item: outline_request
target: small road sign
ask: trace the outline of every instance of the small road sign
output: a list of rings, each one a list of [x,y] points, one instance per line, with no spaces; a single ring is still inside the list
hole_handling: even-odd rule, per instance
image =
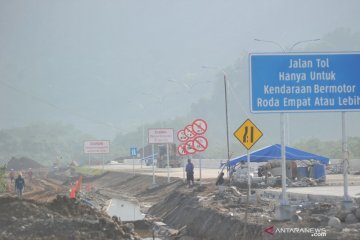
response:
[[[186,146],[185,144],[179,144],[177,148],[177,150],[179,154],[179,155],[183,156],[187,155]]]
[[[130,155],[133,156],[137,156],[137,148],[135,147],[131,147],[130,150]]]
[[[234,132],[234,136],[241,142],[244,147],[248,150],[261,138],[263,134],[255,125],[250,119],[248,119]]]
[[[193,146],[197,151],[201,152],[206,150],[208,146],[208,141],[205,137],[201,136],[197,136],[193,141]]]
[[[185,147],[186,145],[185,149],[188,155],[189,154],[194,154],[196,151],[195,147],[194,149],[194,144],[193,140],[189,140],[189,141],[185,143]]]
[[[179,130],[177,133],[177,137],[180,142],[186,142],[188,139],[188,135],[187,137],[184,130]]]
[[[184,130],[186,136],[191,139],[192,138],[197,134],[195,133],[194,133],[192,125],[187,125]]]
[[[201,119],[197,119],[193,121],[192,126],[193,130],[196,134],[201,135],[205,133],[207,129],[207,125],[206,121],[205,121]]]

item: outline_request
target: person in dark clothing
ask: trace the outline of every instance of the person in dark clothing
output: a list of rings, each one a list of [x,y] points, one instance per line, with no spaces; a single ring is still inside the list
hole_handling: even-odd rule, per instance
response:
[[[220,175],[219,175],[217,180],[216,183],[217,187],[219,185],[223,185],[224,183],[224,172],[221,172]]]
[[[190,159],[188,159],[188,163],[187,163],[185,171],[186,171],[187,175],[187,182],[189,187],[193,185],[194,183],[194,166]]]
[[[18,177],[15,181],[15,188],[17,195],[19,199],[22,199],[22,195],[25,187],[25,182],[24,178],[23,178],[21,173],[19,173]]]

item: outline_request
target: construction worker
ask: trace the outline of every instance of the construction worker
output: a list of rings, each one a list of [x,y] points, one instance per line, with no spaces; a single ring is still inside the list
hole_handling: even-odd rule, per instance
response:
[[[221,172],[218,177],[216,182],[216,186],[221,185],[225,184],[224,183],[224,172]]]
[[[194,166],[192,162],[191,163],[191,159],[188,159],[188,162],[186,166],[186,170],[185,168],[187,175],[187,182],[189,187],[193,186],[194,182]]]
[[[22,195],[25,187],[25,181],[23,177],[22,178],[22,174],[20,171],[18,177],[15,181],[15,190],[19,199],[22,199]]]

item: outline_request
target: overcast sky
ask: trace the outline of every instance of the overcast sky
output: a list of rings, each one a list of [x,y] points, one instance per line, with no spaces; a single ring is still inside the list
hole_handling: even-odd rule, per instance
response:
[[[1,110],[0,129],[23,126],[36,122],[62,122],[72,124],[82,130],[101,137],[112,137],[114,133],[112,126],[121,131],[130,131],[143,122],[184,115],[188,112],[191,104],[202,98],[210,98],[215,85],[204,81],[215,81],[218,71],[214,69],[205,69],[200,66],[208,65],[222,69],[234,64],[239,57],[250,52],[275,52],[281,50],[274,45],[254,41],[254,38],[274,40],[286,48],[299,41],[319,38],[340,28],[349,29],[353,32],[360,32],[360,1],[312,0],[293,1],[289,0],[255,0],[251,1],[229,0],[108,0],[104,1],[86,0],[0,0],[0,104]],[[344,46],[344,50],[352,51],[356,50]]]

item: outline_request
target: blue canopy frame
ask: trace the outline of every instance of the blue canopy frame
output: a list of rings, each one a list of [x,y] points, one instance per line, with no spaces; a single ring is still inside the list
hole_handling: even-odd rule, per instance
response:
[[[275,145],[268,146],[258,150],[250,153],[250,162],[265,162],[271,160],[277,160],[281,159],[281,144],[273,144]],[[286,160],[317,160],[324,164],[329,164],[329,158],[322,156],[303,151],[298,149],[286,146],[285,148],[286,154]],[[237,164],[242,161],[247,161],[247,154],[234,158],[229,161],[229,165],[232,166],[238,165]]]

